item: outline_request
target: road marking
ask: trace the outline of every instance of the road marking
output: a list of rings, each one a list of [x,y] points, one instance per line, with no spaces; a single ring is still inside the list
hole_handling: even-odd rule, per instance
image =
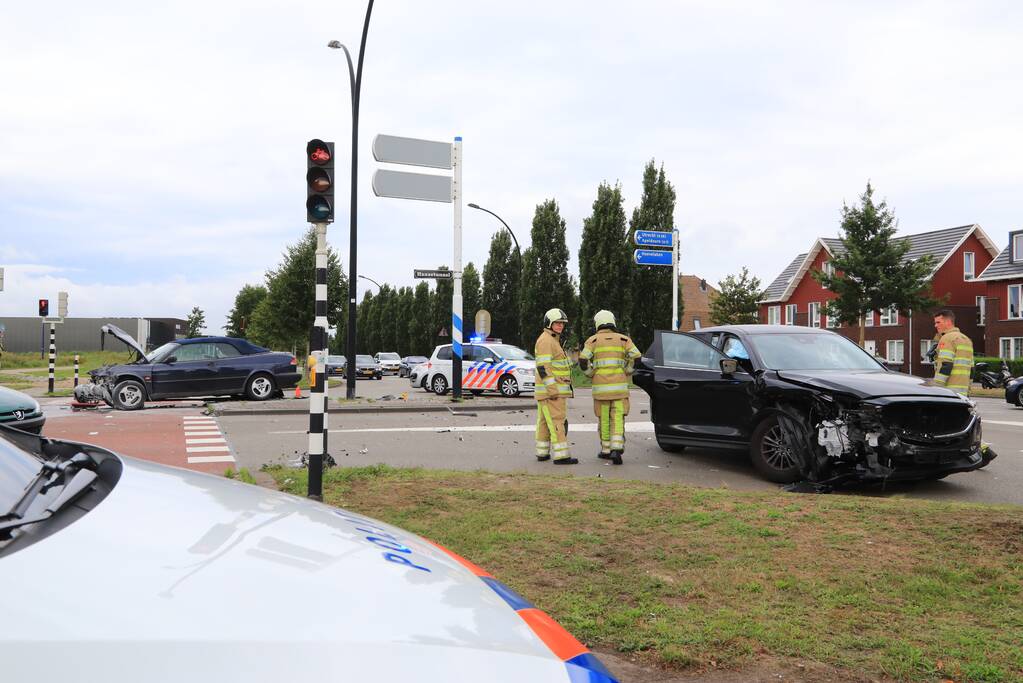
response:
[[[383,433],[406,432],[440,433],[457,432],[520,432],[533,433],[536,428],[535,424],[525,424],[523,425],[466,426],[418,427],[382,428],[338,429],[329,429],[330,433]],[[647,433],[655,431],[653,423],[637,422],[625,422],[626,432]],[[570,423],[569,428],[570,435],[574,432],[596,432],[598,425],[594,423]],[[289,431],[272,431],[268,434],[305,434],[307,430],[291,430]]]
[[[229,455],[225,456],[196,456],[188,457],[187,460],[189,464],[204,463],[231,462],[235,462],[235,460],[232,456]]]
[[[226,440],[221,436],[216,437],[204,438],[186,438],[186,444],[203,444],[226,443]]]
[[[229,452],[229,447],[225,445],[223,446],[200,446],[186,447],[186,453],[209,452]]]
[[[983,419],[981,424],[989,424],[1009,426],[1014,426],[1023,427],[1023,422],[1013,421],[1003,421]]]
[[[217,436],[222,434],[219,430],[209,430],[187,431],[186,429],[185,434],[186,437],[201,436]]]

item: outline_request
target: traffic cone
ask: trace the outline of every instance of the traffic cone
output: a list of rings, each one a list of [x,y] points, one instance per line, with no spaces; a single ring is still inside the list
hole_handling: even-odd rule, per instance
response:
[[[294,398],[302,398],[302,394],[300,386],[296,385],[295,390]]]

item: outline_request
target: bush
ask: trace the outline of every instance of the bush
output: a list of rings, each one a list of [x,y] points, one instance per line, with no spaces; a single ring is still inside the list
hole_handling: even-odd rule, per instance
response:
[[[974,359],[975,365],[978,363],[988,363],[988,371],[999,372],[1003,363],[1007,363],[1010,374],[1014,377],[1023,376],[1023,359],[1004,360],[1000,358],[996,357],[979,356]],[[973,377],[976,378],[976,368],[974,368]]]

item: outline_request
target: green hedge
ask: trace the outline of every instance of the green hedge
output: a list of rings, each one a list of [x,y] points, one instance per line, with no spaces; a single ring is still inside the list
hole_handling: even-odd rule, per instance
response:
[[[1023,375],[1023,359],[1017,359],[1005,361],[997,357],[982,357],[975,357],[975,363],[987,362],[989,371],[999,372],[1003,362],[1008,364],[1008,368],[1010,373],[1014,378]],[[976,370],[974,370],[974,379],[976,376]]]

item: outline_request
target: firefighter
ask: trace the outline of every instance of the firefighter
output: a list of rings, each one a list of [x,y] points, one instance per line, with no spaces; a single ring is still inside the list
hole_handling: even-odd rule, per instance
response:
[[[595,413],[599,423],[601,449],[597,457],[610,460],[617,465],[621,465],[625,442],[624,419],[629,412],[629,378],[632,373],[635,360],[641,357],[641,353],[629,337],[617,331],[614,315],[610,311],[602,310],[593,316],[596,333],[587,340],[579,358],[580,367],[586,375],[592,378],[592,390]]]
[[[554,308],[547,311],[544,316],[544,329],[535,343],[535,359],[536,369],[534,381],[538,413],[536,429],[536,455],[538,462],[553,459],[554,464],[563,465],[577,464],[578,460],[570,455],[567,437],[567,399],[573,396],[571,381],[571,362],[561,345],[560,338],[568,321],[567,315],[560,309]]]
[[[974,356],[972,340],[955,326],[955,314],[952,310],[944,309],[937,312],[934,317],[935,330],[941,335],[938,345],[938,350],[935,366],[934,384],[949,388],[964,397],[968,396]]]

